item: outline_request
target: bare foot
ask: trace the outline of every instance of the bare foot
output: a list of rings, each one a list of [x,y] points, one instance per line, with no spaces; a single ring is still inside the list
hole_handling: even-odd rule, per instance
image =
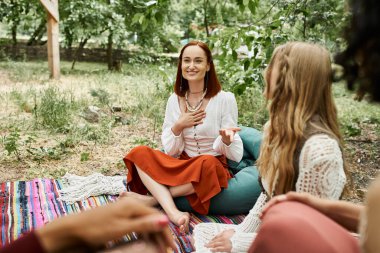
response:
[[[178,211],[172,215],[168,215],[169,218],[171,222],[172,222],[180,228],[181,233],[188,233],[189,231],[189,223],[190,217],[189,213],[185,212]]]
[[[149,195],[145,195],[139,194],[135,192],[126,191],[121,193],[120,192],[119,198],[129,197],[137,199],[142,202],[150,206],[154,206],[158,204],[158,203],[154,197]]]

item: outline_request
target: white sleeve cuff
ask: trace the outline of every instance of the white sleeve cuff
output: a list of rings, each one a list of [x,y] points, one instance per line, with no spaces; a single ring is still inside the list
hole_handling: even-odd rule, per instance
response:
[[[217,152],[224,155],[229,159],[238,162],[242,159],[243,155],[243,144],[241,139],[239,135],[235,134],[233,142],[229,145],[227,145],[222,141],[222,137],[219,135],[215,140],[213,144],[213,149]]]
[[[175,138],[181,138],[182,137],[182,133],[181,131],[179,135],[175,135],[172,129],[170,127],[170,131],[171,133],[174,137]]]
[[[235,253],[248,252],[248,251],[256,236],[256,233],[249,233],[235,232],[231,239],[232,248],[231,253]]]

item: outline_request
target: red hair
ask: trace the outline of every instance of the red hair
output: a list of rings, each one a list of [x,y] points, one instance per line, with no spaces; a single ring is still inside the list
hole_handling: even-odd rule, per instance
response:
[[[207,92],[204,98],[210,98],[218,94],[221,89],[221,86],[218,80],[215,69],[213,61],[211,52],[208,46],[204,43],[200,41],[191,41],[184,46],[181,50],[179,58],[178,65],[176,80],[174,86],[174,92],[179,96],[184,97],[186,92],[189,88],[188,81],[182,77],[182,59],[183,53],[186,48],[190,46],[199,46],[206,53],[207,61],[210,66],[210,70],[205,74],[209,77],[204,79],[208,81],[205,84],[205,89],[207,86]],[[181,87],[181,78],[182,80],[182,90]]]

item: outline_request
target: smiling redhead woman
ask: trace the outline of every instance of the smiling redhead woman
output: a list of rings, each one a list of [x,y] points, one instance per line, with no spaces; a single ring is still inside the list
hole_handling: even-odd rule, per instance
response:
[[[124,161],[128,169],[127,179],[129,191],[122,195],[140,199],[151,205],[160,204],[172,222],[176,224],[184,232],[188,232],[189,214],[178,210],[172,197],[186,196],[193,209],[199,213],[204,214],[208,213],[211,198],[228,186],[228,180],[231,176],[227,168],[226,158],[239,162],[243,155],[243,144],[237,132],[241,130],[237,126],[238,113],[236,100],[232,93],[222,91],[215,70],[210,49],[205,43],[198,41],[192,41],[183,47],[180,53],[174,92],[169,98],[167,103],[162,135],[162,143],[165,153],[145,146],[140,146],[133,149],[125,156]]]

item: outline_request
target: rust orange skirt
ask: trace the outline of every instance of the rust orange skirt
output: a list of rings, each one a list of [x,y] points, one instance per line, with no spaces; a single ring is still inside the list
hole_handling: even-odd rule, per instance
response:
[[[174,158],[158,150],[145,146],[138,146],[130,151],[123,159],[128,169],[127,179],[129,190],[146,195],[148,191],[142,182],[136,170],[135,164],[157,182],[170,187],[192,183],[195,191],[193,194],[186,196],[190,204],[195,211],[201,214],[207,214],[209,209],[210,199],[217,194],[224,188],[228,188],[228,180],[231,176],[227,168],[227,164],[225,156],[202,155],[190,158],[184,151],[179,158]]]

